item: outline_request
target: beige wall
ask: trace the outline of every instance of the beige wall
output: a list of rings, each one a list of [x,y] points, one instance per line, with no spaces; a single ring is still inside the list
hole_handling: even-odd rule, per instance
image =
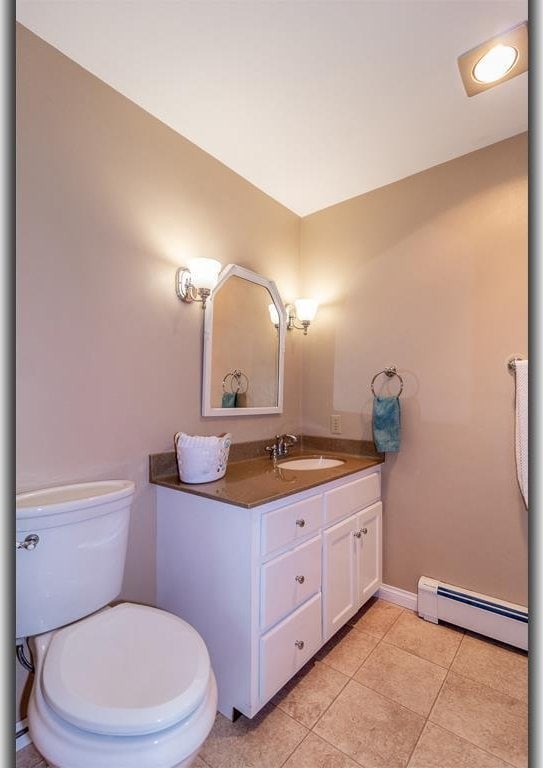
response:
[[[123,597],[153,603],[155,591],[155,496],[147,481],[148,453],[170,449],[176,430],[209,434],[229,430],[236,442],[301,429],[302,359],[305,432],[328,435],[330,412],[342,412],[345,437],[370,437],[369,383],[374,372],[396,362],[406,382],[402,398],[403,442],[400,455],[388,457],[384,472],[385,526],[385,582],[414,591],[422,573],[523,603],[527,601],[527,517],[516,485],[513,458],[513,383],[504,362],[512,352],[526,353],[526,136],[517,137],[308,217],[301,220],[23,28],[17,28],[17,489],[24,490],[50,484],[107,477],[127,477],[137,481]],[[181,304],[174,293],[174,270],[195,254],[244,265],[273,279],[285,301],[301,294],[318,295],[323,304],[308,334],[288,333],[286,347],[285,408],[283,415],[229,419],[203,419],[200,415],[202,309]],[[18,673],[17,698],[24,680]]]
[[[342,413],[345,438],[371,437],[371,377],[386,366],[396,363],[404,379],[401,452],[388,455],[384,469],[384,582],[415,592],[419,575],[426,575],[523,604],[527,602],[527,515],[516,482],[514,456],[514,382],[504,363],[513,352],[527,355],[527,136],[523,134],[304,218],[301,232],[302,282],[304,293],[319,295],[323,303],[304,345],[303,392],[303,422],[306,433],[329,435],[329,414]]]
[[[148,454],[172,448],[172,435],[178,430],[207,434],[231,430],[235,442],[297,429],[300,421],[300,338],[288,336],[284,414],[277,416],[206,420],[200,416],[201,355],[203,314],[200,305],[183,305],[175,295],[175,270],[191,256],[207,256],[243,265],[273,279],[284,297],[295,297],[299,272],[299,218],[22,27],[17,27],[17,489],[24,490],[57,483],[107,477],[124,477],[137,481],[123,596],[153,603],[155,592],[155,514],[153,489],[147,482]]]

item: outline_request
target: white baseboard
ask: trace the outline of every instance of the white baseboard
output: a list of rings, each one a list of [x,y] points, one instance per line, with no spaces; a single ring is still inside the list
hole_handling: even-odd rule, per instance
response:
[[[377,593],[378,597],[384,600],[401,606],[410,610],[417,611],[417,607],[418,601],[417,594],[389,585],[383,584]]]
[[[28,745],[32,743],[28,730],[16,737],[16,752]],[[28,723],[26,717],[25,719],[16,723],[16,733],[28,727]]]

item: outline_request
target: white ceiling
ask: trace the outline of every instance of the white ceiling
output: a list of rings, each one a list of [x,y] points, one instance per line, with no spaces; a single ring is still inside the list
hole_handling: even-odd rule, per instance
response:
[[[18,0],[17,19],[36,34],[293,211],[305,215],[526,130],[527,126],[527,73],[470,99],[465,94],[456,65],[457,55],[528,18],[528,0],[170,0]]]

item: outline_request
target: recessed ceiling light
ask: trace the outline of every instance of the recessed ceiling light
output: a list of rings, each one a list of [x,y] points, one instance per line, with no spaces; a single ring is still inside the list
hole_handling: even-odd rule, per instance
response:
[[[492,83],[502,78],[514,65],[518,57],[518,51],[513,47],[508,45],[498,44],[492,48],[479,59],[473,70],[473,76],[479,83]]]
[[[468,96],[473,96],[496,85],[520,74],[528,69],[528,45],[527,21],[504,33],[494,37],[458,57],[458,64],[461,76]]]

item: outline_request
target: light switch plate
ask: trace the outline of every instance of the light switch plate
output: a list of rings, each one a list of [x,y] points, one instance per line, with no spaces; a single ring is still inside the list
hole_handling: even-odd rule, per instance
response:
[[[342,430],[341,415],[339,414],[331,414],[330,419],[330,430],[332,434],[341,434]]]

